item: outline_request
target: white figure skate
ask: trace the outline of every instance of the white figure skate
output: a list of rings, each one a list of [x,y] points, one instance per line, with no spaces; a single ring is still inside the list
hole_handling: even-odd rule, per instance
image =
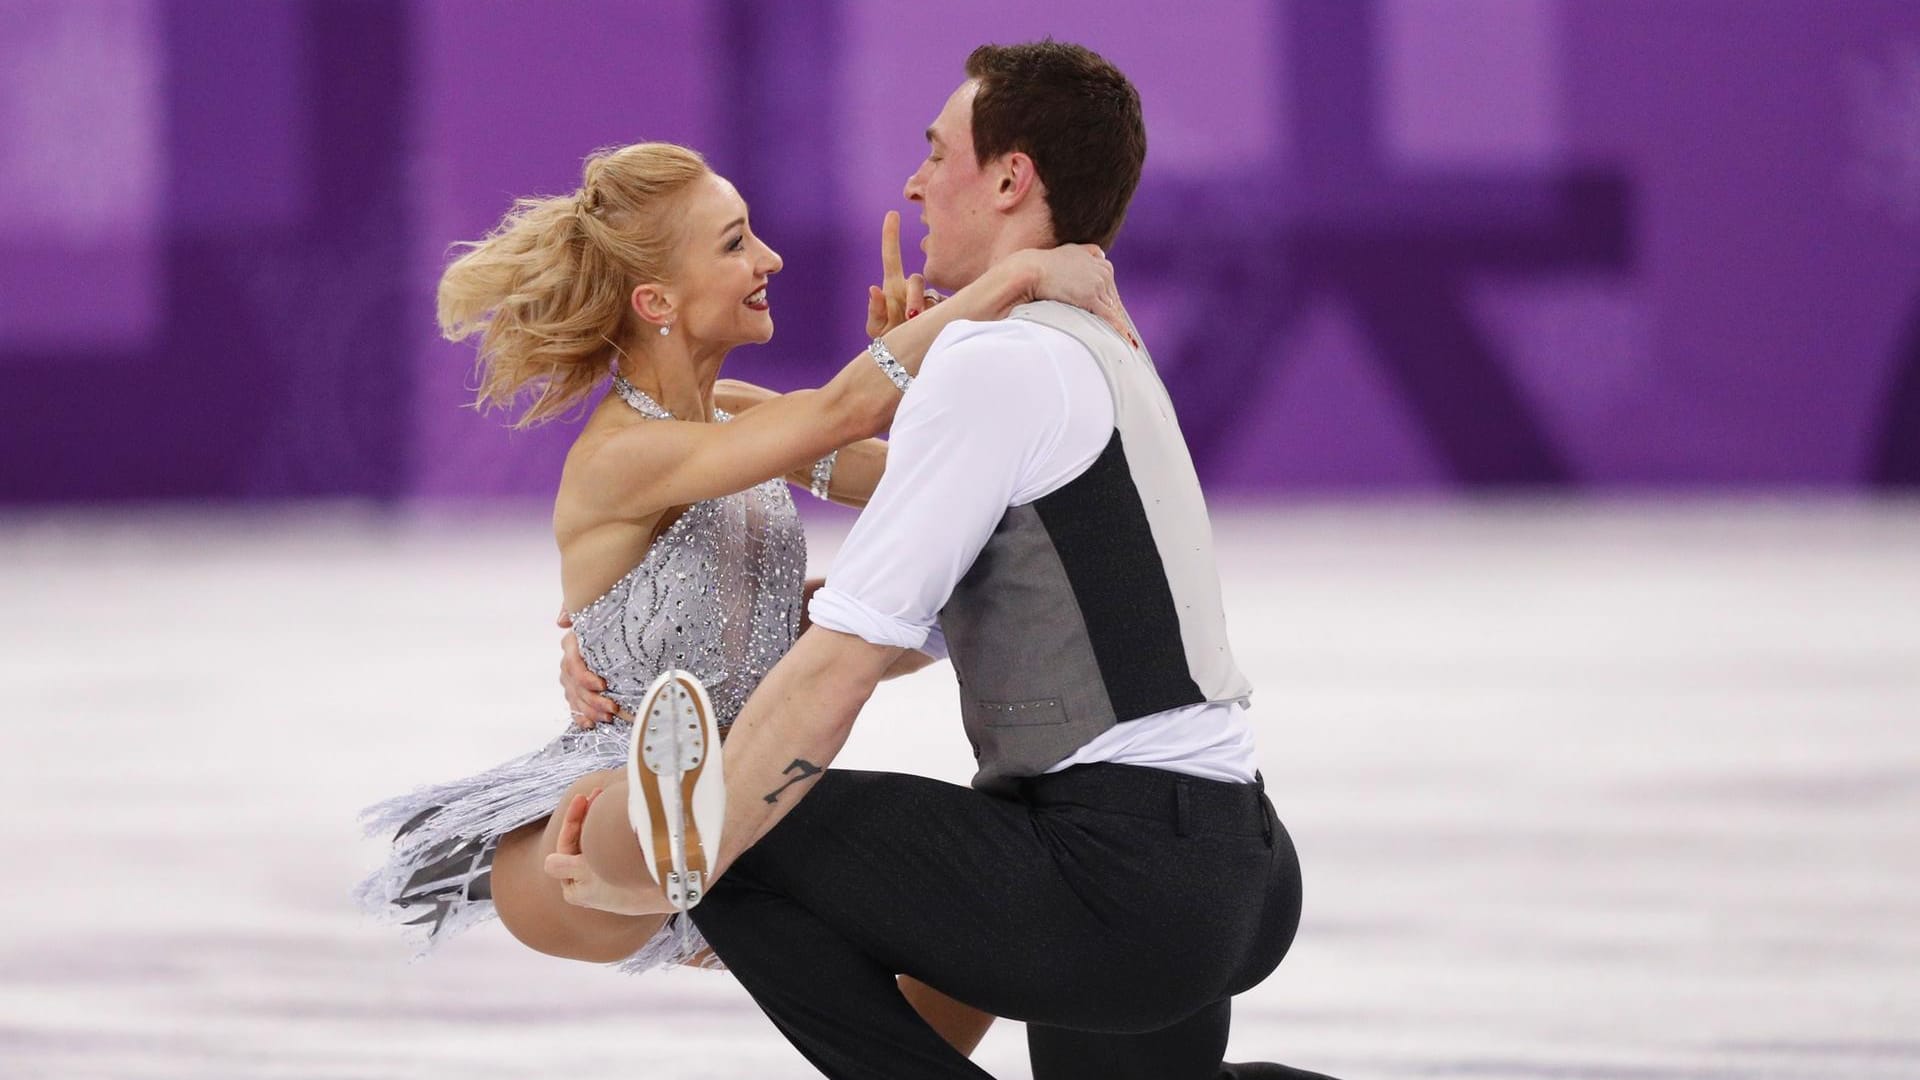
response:
[[[713,859],[718,856],[726,803],[720,737],[711,701],[698,678],[685,670],[667,670],[653,682],[634,716],[628,764],[629,817],[646,861],[675,909],[684,912],[696,905],[703,896]]]

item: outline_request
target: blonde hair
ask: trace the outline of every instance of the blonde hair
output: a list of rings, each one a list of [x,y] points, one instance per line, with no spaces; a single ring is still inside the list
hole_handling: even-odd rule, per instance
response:
[[[682,231],[675,227],[674,203],[690,184],[710,171],[696,151],[671,143],[642,143],[597,151],[585,160],[581,189],[570,195],[518,199],[500,223],[480,241],[454,245],[468,250],[448,266],[439,282],[437,302],[440,332],[454,342],[480,333],[475,408],[512,410],[525,392],[534,398],[511,426],[521,429],[552,419],[586,398],[608,373],[608,358],[631,315],[630,296],[637,284],[666,281]]]

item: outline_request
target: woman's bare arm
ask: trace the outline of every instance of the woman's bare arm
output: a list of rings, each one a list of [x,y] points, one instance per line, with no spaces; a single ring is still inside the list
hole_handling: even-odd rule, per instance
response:
[[[639,520],[662,510],[740,491],[771,478],[806,469],[831,450],[848,445],[887,428],[902,394],[863,349],[822,388],[792,392],[762,403],[727,425],[669,421],[632,425],[610,436],[581,461],[582,478],[610,518]],[[1032,294],[1039,280],[1037,263],[1030,259],[1008,259],[944,302],[887,332],[881,340],[909,373],[916,373],[934,339],[953,320],[997,318]]]
[[[793,392],[757,406],[728,425],[665,422],[631,426],[615,433],[582,459],[582,477],[596,505],[608,507],[610,519],[646,519],[664,509],[736,492],[766,480],[810,467],[821,455],[886,430],[898,405],[901,392],[863,349],[823,388]],[[1091,310],[1131,337],[1114,283],[1113,270],[1098,247],[1072,244],[1048,251],[1028,250],[1014,253],[944,301],[929,307],[919,275],[903,277],[898,239],[899,215],[890,211],[882,226],[883,287],[871,288],[868,327],[910,374],[914,374],[940,332],[955,319],[996,319],[1030,298],[1058,299]]]
[[[831,501],[856,508],[864,508],[884,471],[888,448],[885,440],[869,438],[839,448],[830,478],[829,497]],[[714,393],[715,405],[737,416],[763,403],[781,397],[778,392],[743,381],[724,379],[716,383]],[[814,462],[786,473],[787,482],[803,489],[812,490]]]
[[[828,498],[834,502],[856,508],[865,508],[885,470],[889,446],[884,440],[870,438],[840,449],[830,476]],[[811,466],[795,481],[811,488]]]

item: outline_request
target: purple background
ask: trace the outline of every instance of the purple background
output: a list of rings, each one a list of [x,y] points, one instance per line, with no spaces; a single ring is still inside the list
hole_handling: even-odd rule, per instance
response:
[[[528,495],[550,491],[570,428],[515,434],[465,408],[472,350],[436,339],[432,292],[448,244],[480,235],[518,194],[572,190],[583,154],[600,145],[666,138],[699,147],[753,202],[757,227],[788,260],[775,285],[777,341],[735,355],[728,373],[788,388],[818,382],[857,347],[878,231],[970,46],[1054,34],[1098,49],[1130,73],[1146,100],[1151,147],[1146,176],[1114,255],[1124,288],[1179,405],[1202,472],[1216,492],[1445,491],[1539,485],[1587,490],[1837,489],[1920,486],[1920,3],[1781,0],[1246,0],[1180,5],[1084,0],[960,4],[399,0],[0,0],[0,503],[215,497]]]

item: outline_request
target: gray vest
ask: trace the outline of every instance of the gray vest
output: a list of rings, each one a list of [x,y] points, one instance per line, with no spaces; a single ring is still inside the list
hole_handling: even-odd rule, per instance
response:
[[[1044,301],[1015,308],[1011,316],[1050,326],[1079,340],[1095,358],[1113,398],[1116,430],[1104,451],[1084,473],[1033,503],[1009,508],[941,612],[940,619],[958,681],[964,725],[980,766],[972,784],[982,791],[1011,794],[1020,778],[1039,775],[1117,724],[1183,706],[1245,699],[1252,691],[1228,648],[1212,535],[1200,486],[1165,389],[1146,352],[1133,350],[1097,317],[1067,305]]]

